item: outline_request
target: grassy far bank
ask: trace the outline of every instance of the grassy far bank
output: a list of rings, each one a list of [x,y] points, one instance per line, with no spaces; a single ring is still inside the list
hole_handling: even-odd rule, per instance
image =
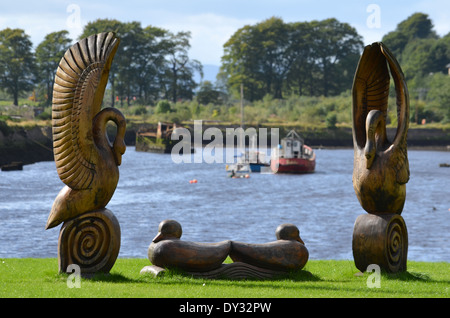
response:
[[[0,259],[0,297],[5,298],[202,298],[366,298],[450,298],[450,263],[408,262],[408,272],[397,274],[381,273],[380,288],[372,287],[375,280],[372,271],[359,275],[352,260],[310,260],[302,271],[291,274],[285,278],[263,281],[252,280],[196,279],[174,272],[168,272],[162,277],[140,274],[140,270],[150,263],[145,259],[118,259],[109,275],[98,275],[91,279],[81,278],[80,288],[69,288],[67,282],[70,278],[69,274],[58,274],[57,259],[28,259]]]
[[[352,98],[350,90],[336,96],[299,96],[295,95],[287,96],[283,99],[275,99],[268,95],[261,100],[252,102],[244,101],[244,122],[246,127],[268,126],[272,127],[283,126],[295,126],[307,129],[348,128],[352,127],[352,117],[351,112]],[[223,125],[239,125],[241,121],[240,100],[232,97],[228,101],[218,104],[211,103],[205,104],[200,103],[195,99],[173,103],[163,100],[150,105],[144,105],[137,101],[132,101],[130,105],[118,103],[113,105],[124,114],[129,125],[155,124],[159,121],[172,121],[189,124],[194,120],[217,122]],[[51,126],[51,107],[42,105],[25,98],[19,99],[19,106],[12,106],[10,100],[3,100],[0,90],[0,120],[4,121],[8,126]],[[444,119],[443,115],[436,115],[438,111],[434,109],[428,109],[429,105],[423,101],[411,100],[410,105],[410,129],[421,128],[450,129],[450,121]],[[397,115],[395,98],[390,96],[387,126],[393,128],[397,127]],[[109,107],[109,96],[105,95],[104,102],[104,107]],[[42,113],[32,115],[35,108],[40,108]],[[158,105],[163,103],[165,107]]]

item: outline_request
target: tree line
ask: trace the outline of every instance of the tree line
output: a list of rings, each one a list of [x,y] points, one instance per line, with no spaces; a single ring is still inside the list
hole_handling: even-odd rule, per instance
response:
[[[405,76],[411,100],[411,107],[412,121],[418,123],[425,119],[428,122],[450,122],[450,32],[443,37],[439,37],[435,32],[432,20],[426,14],[420,13],[415,13],[397,25],[396,29],[386,34],[382,40],[390,49],[399,61]]]
[[[221,74],[231,89],[237,89],[242,83],[244,87],[244,95],[250,100],[261,100],[267,93],[276,98],[281,98],[285,95],[294,94],[312,96],[332,96],[337,95],[351,87],[355,68],[363,48],[362,38],[353,27],[346,23],[342,23],[335,19],[328,19],[321,21],[286,23],[280,18],[273,17],[254,25],[247,25],[237,31],[224,45],[224,54],[222,60]]]
[[[113,107],[116,101],[129,104],[131,100],[138,99],[141,104],[147,104],[162,99],[169,100],[175,102],[180,99],[192,99],[197,85],[194,80],[195,71],[202,75],[202,66],[200,62],[189,58],[188,51],[190,47],[190,32],[173,33],[161,28],[150,26],[143,28],[139,22],[124,23],[116,20],[100,19],[86,24],[79,40],[93,34],[108,31],[114,31],[121,40],[110,71],[109,80],[109,88],[112,92],[110,102]],[[54,76],[60,60],[72,42],[66,30],[50,33],[45,38],[36,48],[34,52],[29,37],[23,30],[6,28],[0,32],[0,87],[13,97],[13,103],[17,105],[20,94],[37,88],[44,96],[46,106],[51,104]]]
[[[101,19],[88,23],[78,39],[100,32],[113,31],[122,39],[111,68],[106,101],[113,106],[117,103],[127,106],[134,100],[134,104],[155,106],[160,100],[166,100],[175,105],[179,101],[196,101],[196,106],[190,112],[183,108],[184,116],[202,114],[200,105],[214,105],[208,108],[216,118],[221,115],[228,117],[234,109],[232,103],[239,97],[242,86],[246,102],[258,105],[276,104],[293,96],[318,97],[349,96],[355,70],[364,45],[361,37],[354,28],[333,18],[320,21],[286,23],[281,18],[273,17],[252,25],[247,25],[237,30],[224,45],[221,67],[215,84],[207,81],[196,84],[194,77],[196,72],[202,74],[202,63],[189,58],[190,32],[173,33],[154,26],[143,27],[139,22],[123,22],[107,19]],[[419,122],[424,119],[428,121],[450,121],[450,77],[448,71],[450,60],[450,33],[442,37],[438,36],[428,15],[416,12],[398,24],[396,28],[381,39],[391,50],[399,61],[406,78],[411,98],[411,119]],[[16,106],[21,93],[36,90],[45,105],[50,105],[54,75],[61,58],[72,42],[65,30],[48,34],[34,51],[28,35],[21,29],[5,29],[0,31],[0,88],[11,96]],[[300,114],[298,108],[302,106],[285,103],[289,105],[288,113]],[[259,112],[272,116],[273,112]],[[333,111],[333,107],[328,105],[327,109]],[[177,111],[177,107],[173,106],[171,111]]]

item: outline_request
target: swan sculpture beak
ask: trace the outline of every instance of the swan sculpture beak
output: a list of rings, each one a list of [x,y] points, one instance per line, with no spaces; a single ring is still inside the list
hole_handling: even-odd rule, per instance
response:
[[[159,232],[153,239],[152,242],[155,243],[160,242],[158,241],[164,240],[164,236],[163,234]]]
[[[180,238],[182,234],[182,230],[181,226],[177,221],[173,220],[164,220],[159,224],[159,228],[158,233],[152,241],[154,243],[156,243],[163,240],[170,239],[178,239]]]
[[[124,139],[116,139],[115,143],[114,141],[113,153],[115,162],[117,166],[120,166],[122,161],[122,155],[124,154],[126,150],[126,146],[123,140]]]
[[[364,149],[364,152],[366,160],[366,168],[369,169],[370,169],[372,165],[375,158],[376,150],[373,142],[369,140],[369,142],[368,140]]]

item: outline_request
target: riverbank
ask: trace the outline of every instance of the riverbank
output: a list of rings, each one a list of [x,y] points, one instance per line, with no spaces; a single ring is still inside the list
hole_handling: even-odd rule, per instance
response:
[[[42,161],[53,161],[53,148],[51,127],[43,127],[39,126],[27,127],[7,127],[1,130],[0,131],[0,167],[15,162],[19,162],[23,164],[30,164]]]
[[[43,126],[22,127],[20,126],[9,127],[0,130],[0,167],[15,162],[20,162],[24,164],[29,164],[41,161],[53,161],[53,149],[52,142],[51,127]],[[338,127],[333,129],[323,128],[311,129],[300,127],[293,125],[284,125],[280,126],[272,125],[261,125],[254,127],[258,133],[261,129],[266,129],[267,135],[266,145],[271,145],[271,133],[277,130],[280,138],[286,135],[291,129],[295,129],[304,139],[306,144],[314,148],[353,148],[352,129],[348,127]],[[408,149],[450,151],[450,129],[428,128],[410,128],[408,131]],[[218,123],[212,123],[204,122],[202,125],[202,137],[205,130],[209,128],[218,128],[222,133],[223,139],[222,141],[225,146],[227,139],[226,128],[238,129],[239,125],[225,125]],[[125,143],[130,146],[134,146],[136,142],[136,133],[144,125],[129,124],[125,137]],[[185,127],[189,130],[193,142],[194,140],[194,125],[188,123]],[[392,139],[396,131],[395,127],[387,129],[388,136]],[[203,144],[207,144],[211,142],[209,139],[203,138]],[[148,124],[144,127],[155,127],[157,126]],[[246,143],[248,146],[249,141],[246,137]],[[115,134],[112,128],[110,134]],[[237,144],[237,138],[233,139]]]

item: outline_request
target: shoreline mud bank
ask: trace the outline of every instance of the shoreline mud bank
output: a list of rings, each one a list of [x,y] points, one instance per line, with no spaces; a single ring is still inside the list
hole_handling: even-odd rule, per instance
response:
[[[0,130],[0,167],[14,162],[21,162],[25,165],[41,161],[53,161],[53,151],[51,127],[41,127],[35,126],[30,128],[16,127],[8,127],[7,131]],[[296,129],[304,139],[306,144],[314,148],[353,148],[352,132],[351,128],[319,129],[310,130],[299,127],[291,126],[284,126],[277,129],[281,139],[286,134],[292,129]],[[450,151],[450,130],[431,128],[419,128],[417,129],[409,129],[408,134],[408,149],[413,150],[427,150]],[[134,146],[136,142],[136,134],[138,127],[131,127],[128,129],[125,137],[125,141],[128,146]],[[213,127],[220,129],[223,133],[223,144],[226,145],[226,129],[231,127],[217,125],[202,125],[203,132],[207,129]],[[270,145],[271,131],[273,127],[265,126],[255,127],[257,132],[259,128],[267,128],[267,145]],[[396,129],[392,128],[388,128],[388,136],[392,139],[394,137]],[[194,133],[193,126],[188,128],[193,139]],[[203,144],[207,144],[211,142],[210,140],[203,140]],[[114,136],[114,130],[109,134]],[[245,144],[249,144],[248,137]],[[231,128],[238,128],[238,126]]]

